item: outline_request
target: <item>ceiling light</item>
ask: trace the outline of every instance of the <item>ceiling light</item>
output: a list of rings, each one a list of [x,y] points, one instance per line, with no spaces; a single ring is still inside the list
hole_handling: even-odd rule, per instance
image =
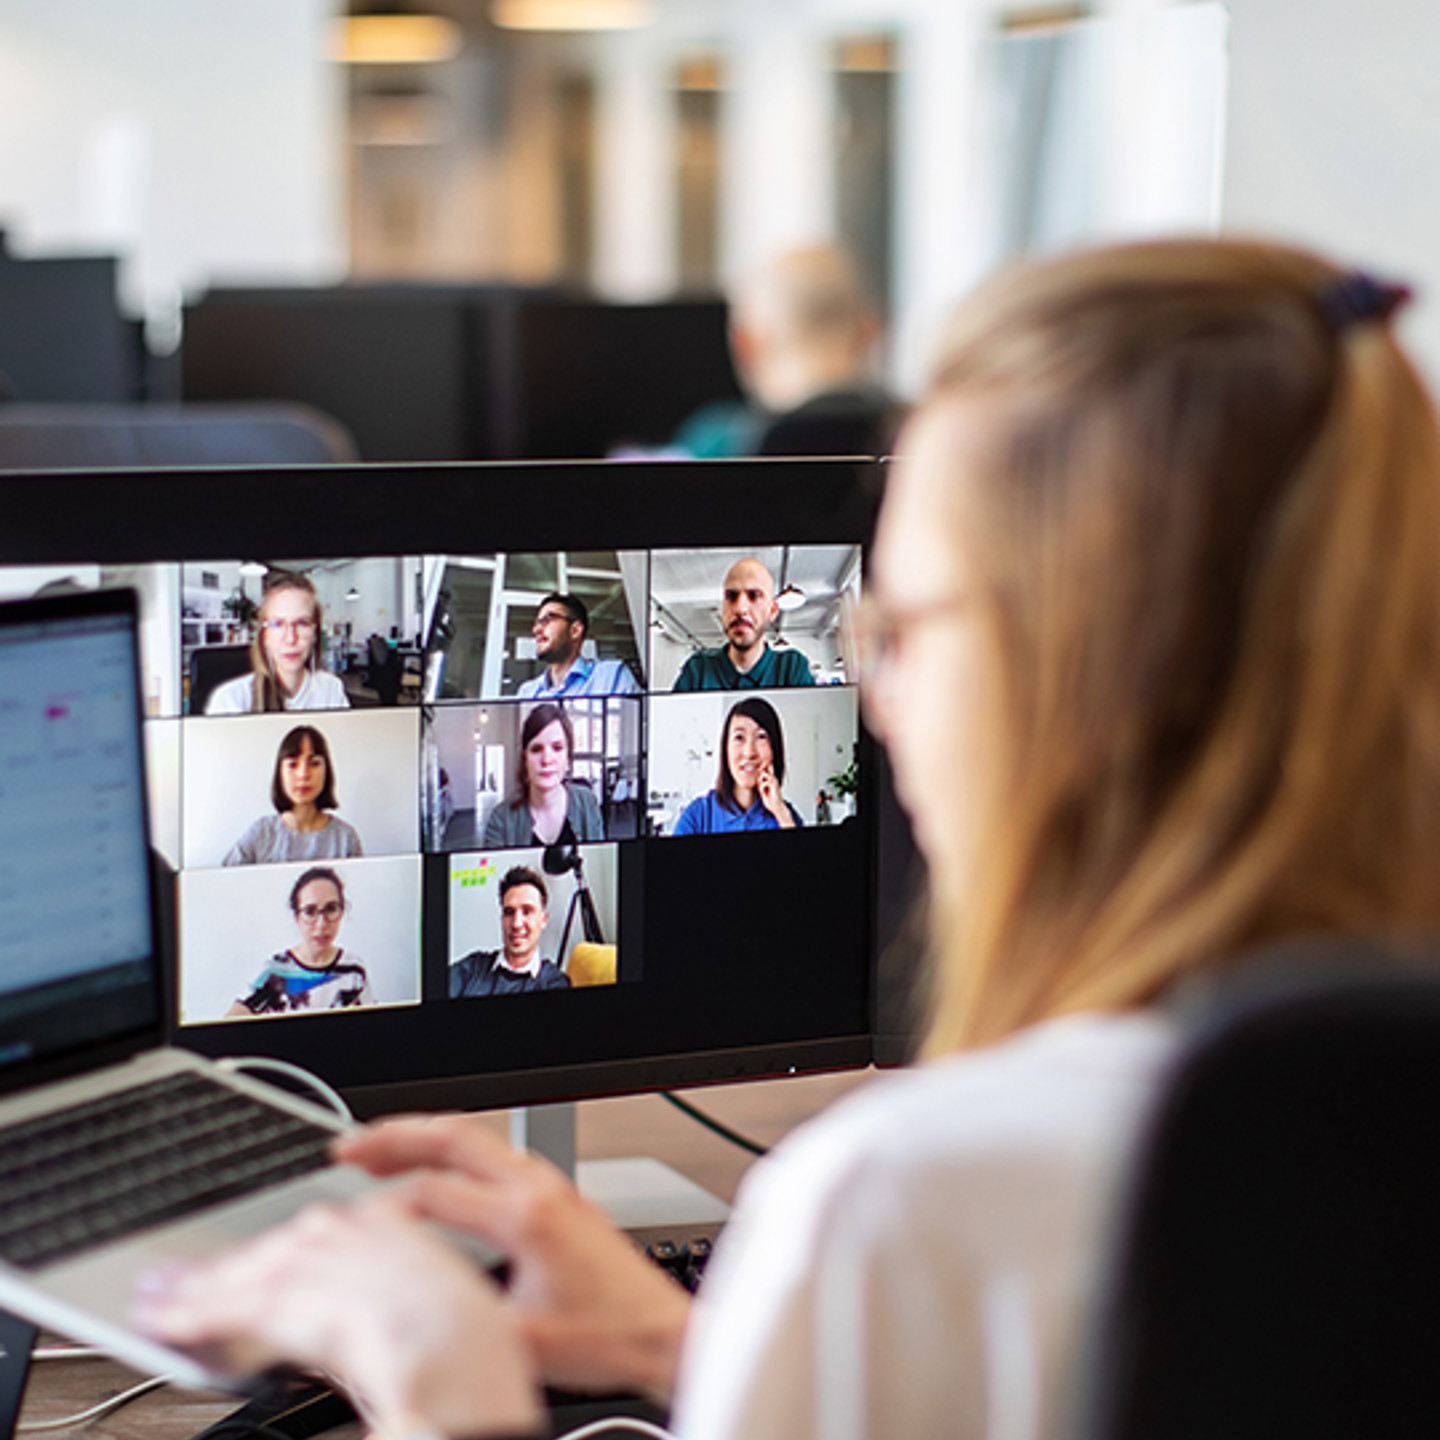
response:
[[[359,590],[352,585],[346,593],[344,599],[349,602],[353,602],[357,601],[361,598]]]
[[[244,578],[261,578],[268,573],[266,565],[253,561],[242,561],[239,566],[239,575]]]
[[[776,604],[782,612],[793,612],[803,607],[806,602],[805,592],[800,588],[794,585],[786,585],[776,596]]]
[[[650,23],[654,14],[653,0],[491,0],[490,17],[493,24],[506,29],[556,31],[595,31],[639,28]]]
[[[331,53],[333,59],[349,64],[366,65],[407,65],[435,63],[454,58],[463,46],[463,32],[455,20],[436,14],[427,14],[389,6],[343,17],[336,21]]]

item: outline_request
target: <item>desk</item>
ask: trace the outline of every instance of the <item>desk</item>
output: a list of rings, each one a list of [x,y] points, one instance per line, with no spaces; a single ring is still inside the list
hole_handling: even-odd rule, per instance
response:
[[[653,1094],[583,1102],[578,1108],[578,1146],[581,1159],[602,1159],[642,1154],[654,1156],[728,1201],[752,1157],[714,1135]],[[684,1092],[686,1097],[734,1129],[763,1144],[773,1144],[791,1128],[867,1078],[866,1071],[706,1088]],[[50,1433],[62,1440],[83,1436],[85,1440],[183,1440],[228,1415],[238,1402],[229,1396],[162,1388],[89,1425]],[[79,1412],[142,1379],[111,1360],[42,1361],[33,1368],[21,1423],[48,1420]],[[509,1120],[503,1111],[482,1117],[504,1134]]]

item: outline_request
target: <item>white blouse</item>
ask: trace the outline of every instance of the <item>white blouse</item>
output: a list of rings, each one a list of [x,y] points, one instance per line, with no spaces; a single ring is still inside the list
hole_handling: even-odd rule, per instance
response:
[[[1039,1025],[995,1047],[877,1080],[798,1131],[749,1174],[707,1274],[682,1361],[674,1423],[685,1440],[917,1440],[940,1435],[966,1440],[1048,1440],[1059,1433],[1083,1307],[1090,1300],[1111,1187],[1175,1039],[1166,1019],[1143,1014],[1069,1017]]]
[[[285,699],[285,710],[292,711],[349,708],[349,699],[342,680],[330,671],[306,671],[295,694]],[[246,674],[224,682],[215,688],[205,704],[205,715],[232,715],[250,712],[253,704],[253,674]]]

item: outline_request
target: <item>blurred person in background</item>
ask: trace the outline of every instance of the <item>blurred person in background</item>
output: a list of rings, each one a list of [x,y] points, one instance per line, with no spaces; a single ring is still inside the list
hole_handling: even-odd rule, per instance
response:
[[[900,407],[874,378],[874,355],[883,327],[852,258],[837,245],[823,244],[788,250],[749,274],[735,288],[731,299],[730,344],[735,366],[749,402],[717,402],[692,415],[676,436],[677,448],[700,459],[752,455],[888,455],[900,416]]]

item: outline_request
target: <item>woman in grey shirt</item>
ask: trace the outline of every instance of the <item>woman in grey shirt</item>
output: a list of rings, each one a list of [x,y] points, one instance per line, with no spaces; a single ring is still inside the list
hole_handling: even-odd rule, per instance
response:
[[[290,729],[279,744],[272,778],[271,797],[275,813],[256,820],[229,851],[223,862],[226,866],[349,858],[363,855],[363,846],[355,828],[329,812],[337,808],[333,763],[325,736],[315,726],[301,725]]]
[[[509,803],[493,811],[486,823],[482,843],[488,847],[523,847],[604,840],[604,826],[599,806],[589,786],[571,779],[574,745],[573,727],[561,704],[546,701],[530,711],[522,725],[515,794]]]

